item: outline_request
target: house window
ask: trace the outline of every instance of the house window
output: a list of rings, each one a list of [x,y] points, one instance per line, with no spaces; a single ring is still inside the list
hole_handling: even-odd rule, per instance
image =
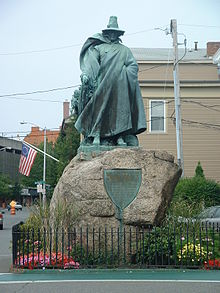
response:
[[[150,100],[150,116],[149,114],[150,120],[150,128],[149,126],[150,132],[165,132],[165,101],[161,100]]]

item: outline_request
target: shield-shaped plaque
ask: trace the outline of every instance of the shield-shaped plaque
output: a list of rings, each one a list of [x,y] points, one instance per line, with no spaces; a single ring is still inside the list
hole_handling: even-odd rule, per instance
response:
[[[124,209],[134,200],[137,195],[138,192],[141,185],[142,177],[142,170],[140,169],[104,169],[104,184],[106,191],[108,195],[116,206],[122,211]]]

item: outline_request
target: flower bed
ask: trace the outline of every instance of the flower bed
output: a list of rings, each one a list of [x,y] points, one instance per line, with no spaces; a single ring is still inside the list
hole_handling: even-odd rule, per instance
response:
[[[208,262],[205,261],[204,264],[204,266],[206,270],[213,269],[218,269],[216,268],[220,269],[220,259],[215,259],[217,260],[208,260]]]
[[[18,256],[16,260],[16,264],[21,268],[26,268],[30,269],[41,268],[45,269],[46,268],[53,268],[74,269],[78,269],[79,267],[79,263],[75,262],[73,258],[59,252],[57,254],[55,253],[51,253],[51,255],[45,254],[44,255],[41,251],[38,256],[38,254],[32,255],[34,254],[31,254],[22,256]]]

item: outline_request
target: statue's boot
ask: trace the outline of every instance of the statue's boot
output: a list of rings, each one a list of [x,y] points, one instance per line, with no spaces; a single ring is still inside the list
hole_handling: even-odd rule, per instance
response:
[[[100,145],[100,136],[95,136],[93,141],[93,145]]]
[[[123,138],[127,145],[128,146],[133,146],[138,147],[139,145],[138,139],[136,135],[132,134],[128,134],[130,135],[125,135]]]
[[[117,145],[122,146],[127,146],[127,145],[122,137],[119,137],[117,141]]]

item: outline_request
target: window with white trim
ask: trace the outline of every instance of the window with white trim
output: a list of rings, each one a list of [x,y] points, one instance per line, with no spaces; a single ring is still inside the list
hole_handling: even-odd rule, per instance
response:
[[[163,100],[150,100],[150,105],[149,109],[150,115],[149,114],[150,120],[150,126],[149,128],[150,132],[164,132],[166,131],[165,122],[165,101]]]

